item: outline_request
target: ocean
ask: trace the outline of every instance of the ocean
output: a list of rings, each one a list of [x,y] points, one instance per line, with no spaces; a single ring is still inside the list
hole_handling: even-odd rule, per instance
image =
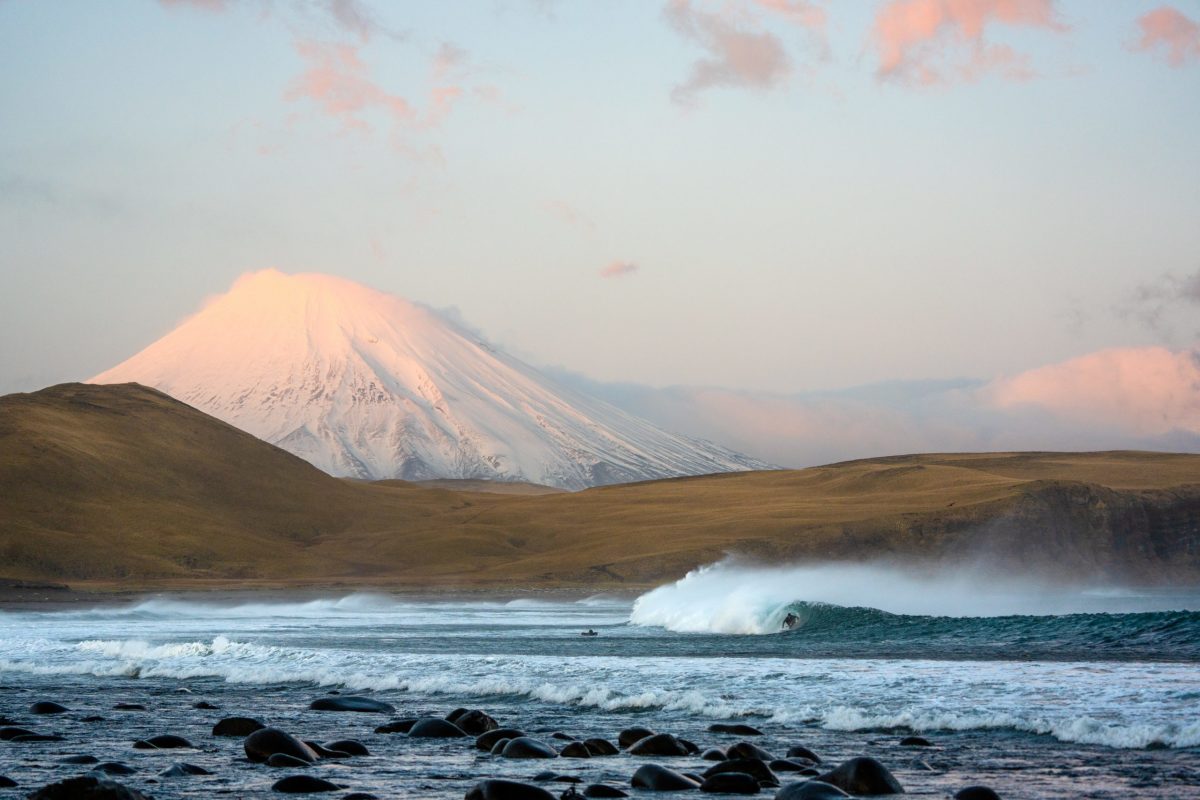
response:
[[[703,748],[728,746],[741,738],[708,731],[712,723],[743,722],[763,731],[753,743],[779,756],[801,744],[820,755],[823,769],[860,754],[880,759],[911,794],[943,798],[972,783],[989,785],[1006,798],[1200,798],[1200,611],[1196,595],[1121,591],[1061,592],[1052,599],[1015,593],[1009,605],[1052,604],[1056,613],[1009,613],[1002,600],[958,597],[945,586],[877,591],[874,605],[853,606],[808,598],[834,596],[847,579],[836,575],[823,590],[811,574],[774,571],[749,582],[739,571],[715,568],[635,599],[598,596],[577,600],[413,601],[374,593],[305,601],[215,601],[162,597],[107,608],[0,611],[0,716],[24,728],[64,738],[48,742],[0,742],[0,773],[20,783],[0,797],[21,797],[38,787],[88,770],[60,760],[77,754],[123,763],[137,771],[114,779],[159,798],[266,797],[284,772],[246,761],[239,739],[214,738],[209,730],[223,716],[250,716],[309,740],[358,739],[372,755],[320,763],[307,771],[352,790],[387,797],[461,798],[477,780],[496,777],[527,781],[544,770],[651,796],[628,785],[636,766],[651,761],[688,773],[712,766],[695,756],[649,759],[632,756],[518,762],[475,750],[470,739],[415,739],[373,731],[392,717],[443,716],[456,707],[484,709],[497,720],[561,747],[552,733],[611,739],[633,724],[687,738]],[[310,711],[309,703],[332,692],[379,698],[397,707],[395,715]],[[181,750],[133,750],[134,740],[175,733],[196,746]],[[211,775],[164,778],[158,774],[180,761],[203,766]],[[54,716],[31,716],[29,706],[40,700],[58,701],[70,710]],[[914,605],[961,604],[940,614],[911,613]],[[927,738],[930,747],[901,746],[911,733]],[[145,710],[114,710],[118,702],[143,706]],[[545,783],[558,796],[568,783]],[[198,711],[200,700],[220,708]]]

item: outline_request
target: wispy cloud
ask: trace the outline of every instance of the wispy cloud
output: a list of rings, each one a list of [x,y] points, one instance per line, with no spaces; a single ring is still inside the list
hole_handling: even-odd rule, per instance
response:
[[[413,121],[417,117],[414,108],[405,98],[385,91],[372,80],[356,46],[343,44],[326,44],[310,41],[297,41],[296,50],[309,66],[292,84],[284,96],[289,100],[296,101],[306,99],[315,102],[323,113],[341,122],[346,129],[370,130],[365,116],[369,112],[381,110],[400,123]]]
[[[1172,335],[1170,321],[1173,311],[1190,306],[1200,306],[1200,268],[1195,273],[1181,277],[1171,273],[1164,274],[1156,279],[1139,284],[1124,302],[1117,305],[1115,310],[1120,316],[1134,319],[1150,330],[1167,337]]]
[[[599,273],[602,278],[619,278],[631,275],[639,270],[639,266],[635,263],[624,261],[614,261],[601,269]]]
[[[909,85],[930,86],[962,81],[973,82],[990,72],[1015,80],[1026,80],[1036,75],[1028,56],[1004,44],[988,43],[988,29],[995,25],[1021,26],[1059,32],[1067,29],[1059,19],[1053,0],[891,0],[878,10],[871,37],[879,58],[877,75],[880,79]]]
[[[667,20],[679,34],[701,46],[707,55],[693,63],[689,77],[672,90],[672,100],[685,105],[694,104],[698,94],[710,88],[727,87],[766,90],[780,85],[792,71],[791,59],[781,39],[762,25],[760,20],[750,12],[752,6],[782,14],[801,25],[818,27],[824,24],[823,12],[809,3],[792,0],[764,0],[750,4],[730,4],[718,10],[703,10],[690,0],[669,0],[664,12]]]
[[[595,232],[596,224],[592,219],[577,208],[564,200],[557,199],[549,201],[545,205],[546,209],[554,216],[568,225],[574,226],[589,232]]]
[[[1182,67],[1189,62],[1200,62],[1200,24],[1173,7],[1164,5],[1143,15],[1136,21],[1142,36],[1132,45],[1136,50],[1161,54],[1172,67]]]

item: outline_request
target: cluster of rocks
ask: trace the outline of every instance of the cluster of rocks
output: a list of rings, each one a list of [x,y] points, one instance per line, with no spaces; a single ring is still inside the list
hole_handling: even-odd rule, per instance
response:
[[[603,738],[580,738],[558,731],[541,740],[516,727],[505,727],[485,711],[460,707],[443,717],[403,717],[373,728],[376,734],[400,734],[412,739],[473,739],[475,749],[502,759],[591,759],[627,755],[640,758],[693,758],[712,764],[702,771],[679,770],[654,762],[640,764],[627,782],[631,789],[653,792],[697,791],[710,794],[750,795],[773,791],[775,800],[833,800],[837,798],[902,794],[905,789],[882,763],[871,757],[854,757],[830,769],[814,751],[797,744],[779,756],[748,740],[763,733],[749,725],[717,723],[708,732],[741,739],[730,745],[705,749],[684,738],[635,725],[618,732],[614,742]],[[242,738],[242,749],[249,762],[288,771],[300,770],[330,759],[349,759],[371,755],[367,746],[354,738],[323,742],[304,739],[250,717],[225,717],[212,726],[213,737]],[[529,783],[497,778],[480,781],[466,793],[466,800],[556,800],[546,784],[566,784],[558,798],[618,798],[630,796],[624,788],[603,783],[586,784],[579,776],[542,771]],[[143,793],[111,779],[137,771],[121,762],[100,762],[92,756],[71,756],[62,762],[90,766],[89,773],[44,786],[28,795],[29,800],[153,800]],[[394,706],[371,698],[333,695],[312,701],[311,711],[394,714]],[[308,773],[284,775],[271,786],[275,792],[291,794],[338,792],[348,788]],[[168,750],[194,748],[189,740],[171,733],[134,741],[134,749]],[[62,741],[62,737],[13,726],[0,727],[0,740],[11,742]],[[985,786],[969,786],[956,793],[955,800],[1000,800],[996,792]],[[180,762],[160,773],[161,778],[212,774],[202,767]],[[45,700],[30,707],[30,714],[61,714],[69,709]],[[933,744],[922,737],[907,737],[901,745],[928,748]],[[114,711],[145,710],[140,704],[118,703]],[[350,793],[342,800],[375,800],[372,794]],[[17,787],[15,780],[0,775],[0,788]]]

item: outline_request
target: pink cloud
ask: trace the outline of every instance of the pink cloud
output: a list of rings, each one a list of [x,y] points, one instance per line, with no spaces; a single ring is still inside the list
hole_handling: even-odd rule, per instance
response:
[[[373,110],[383,110],[397,122],[411,122],[416,116],[413,107],[402,97],[388,93],[372,81],[364,64],[359,57],[358,47],[351,45],[327,45],[310,41],[296,42],[296,49],[308,65],[306,71],[295,80],[285,95],[288,100],[308,99],[317,103],[323,113],[341,122],[345,128],[366,130],[370,127],[362,115]]]
[[[1157,436],[1180,430],[1200,433],[1200,352],[1175,352],[1159,347],[1106,349],[1061,363],[1034,369],[1011,378],[996,380],[981,390],[981,396],[994,407],[1007,410],[1040,409],[1080,422],[1102,425],[1144,436]]]
[[[969,82],[977,80],[987,73],[996,73],[1013,80],[1027,80],[1035,75],[1027,56],[1005,45],[989,44],[985,37],[989,27],[996,24],[1043,29],[1058,32],[1066,30],[1056,13],[1054,0],[891,0],[877,12],[872,38],[879,55],[878,75],[880,79],[925,86],[949,83],[956,79]]]
[[[1166,60],[1172,67],[1182,67],[1190,60],[1200,61],[1200,24],[1185,15],[1171,6],[1162,6],[1140,17],[1137,22],[1141,32],[1141,38],[1133,45],[1135,49],[1147,52],[1164,52]]]
[[[699,92],[715,87],[769,89],[781,83],[791,71],[790,59],[780,39],[774,34],[747,21],[740,22],[728,14],[702,11],[693,7],[691,0],[671,0],[664,11],[668,21],[681,35],[700,44],[707,53],[706,57],[695,62],[686,81],[673,89],[672,97],[677,103],[692,104]]]
[[[441,80],[447,77],[460,68],[466,63],[468,55],[466,51],[448,42],[443,42],[434,57],[433,62],[433,72],[435,79]]]
[[[633,262],[614,261],[599,271],[602,278],[618,278],[630,275],[639,270],[639,266]]]

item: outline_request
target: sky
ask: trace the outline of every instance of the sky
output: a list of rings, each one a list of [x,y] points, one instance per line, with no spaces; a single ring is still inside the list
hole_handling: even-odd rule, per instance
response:
[[[1179,421],[1200,429],[1196,356],[1200,302],[1200,0],[827,0],[487,0],[439,3],[356,0],[0,0],[0,393],[96,375],[150,344],[245,272],[266,268],[340,275],[448,311],[526,361],[605,385],[720,388],[726,395],[828,397],[845,387],[948,379],[986,388],[991,406],[1027,402],[1070,412],[1072,397],[1103,395],[1100,413]]]

